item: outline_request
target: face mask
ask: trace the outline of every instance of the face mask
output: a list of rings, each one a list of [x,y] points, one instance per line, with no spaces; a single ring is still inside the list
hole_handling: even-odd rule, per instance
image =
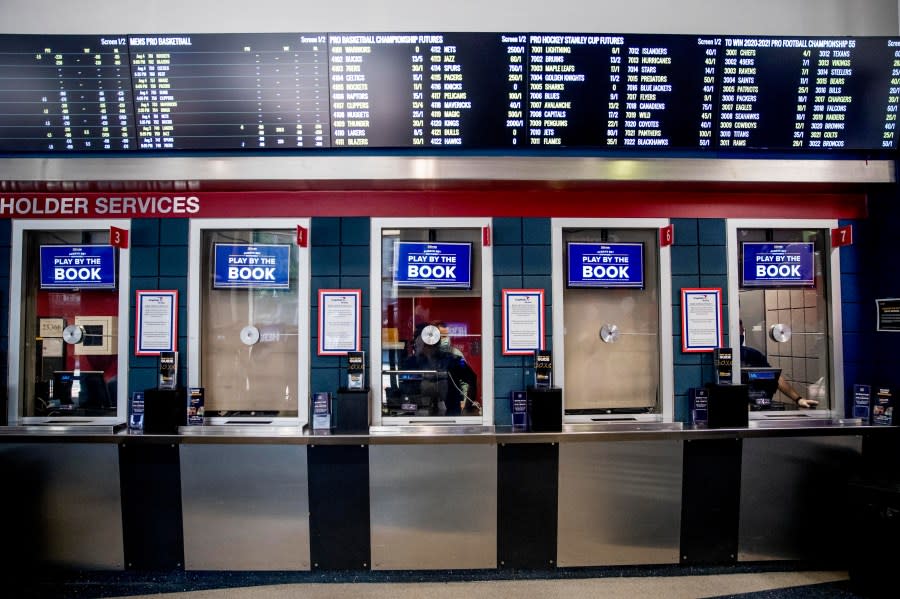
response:
[[[449,350],[450,346],[450,342],[449,337],[443,336],[442,336],[440,341],[440,345],[441,349],[445,350]]]

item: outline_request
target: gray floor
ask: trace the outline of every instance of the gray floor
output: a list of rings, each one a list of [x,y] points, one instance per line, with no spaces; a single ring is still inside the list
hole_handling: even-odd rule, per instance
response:
[[[573,579],[503,580],[460,582],[410,582],[308,583],[229,588],[147,595],[123,595],[119,597],[162,597],[174,599],[278,599],[286,598],[327,599],[359,598],[386,599],[420,598],[439,599],[455,597],[500,598],[584,599],[600,597],[659,598],[674,599],[731,596],[748,593],[761,593],[767,597],[855,597],[852,593],[832,584],[847,580],[847,573],[839,571],[803,571],[660,577],[612,577]],[[784,590],[777,594],[766,593],[775,590]]]

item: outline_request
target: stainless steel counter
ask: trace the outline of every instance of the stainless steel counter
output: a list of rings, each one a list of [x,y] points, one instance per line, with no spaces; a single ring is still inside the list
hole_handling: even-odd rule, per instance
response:
[[[149,435],[132,432],[109,425],[98,426],[78,424],[29,425],[0,427],[0,443],[45,442],[51,437],[57,442],[104,443],[251,444],[351,445],[446,444],[559,443],[674,439],[681,440],[697,439],[859,435],[864,434],[886,434],[899,428],[863,425],[860,419],[795,418],[751,421],[748,428],[696,428],[676,423],[620,423],[567,424],[558,432],[531,432],[506,426],[418,425],[372,427],[368,434],[334,434],[297,427],[262,425],[217,425],[181,427],[176,435]]]
[[[528,475],[504,486],[502,472],[519,455],[548,457],[557,500],[544,519],[556,524],[555,545],[549,548],[553,564],[566,567],[680,562],[683,508],[697,503],[697,495],[684,492],[685,473],[696,466],[688,447],[738,440],[743,447],[729,463],[709,466],[708,477],[718,476],[718,467],[741,471],[733,491],[740,494],[740,535],[735,537],[735,560],[796,559],[815,555],[794,541],[798,525],[816,531],[861,456],[864,438],[890,438],[899,428],[865,426],[859,421],[799,417],[756,421],[742,429],[700,429],[676,423],[619,422],[565,425],[561,431],[532,433],[511,428],[446,425],[377,427],[365,434],[337,435],[291,427],[236,425],[185,427],[173,435],[140,435],[110,426],[29,425],[0,428],[0,464],[13,506],[52,506],[52,526],[46,527],[47,513],[39,510],[22,519],[22,533],[40,540],[31,558],[67,567],[128,568],[128,547],[138,546],[123,530],[123,514],[136,508],[119,495],[121,473],[156,473],[181,498],[184,568],[201,570],[316,569],[321,555],[312,540],[344,533],[320,526],[332,494],[322,501],[322,484],[361,499],[366,563],[357,567],[376,569],[471,569],[503,567],[497,552],[505,533],[498,525],[498,513],[521,507],[502,500],[501,488],[530,484]],[[835,542],[805,534],[808,545],[830,551]],[[153,461],[159,452],[176,455],[172,464]],[[361,454],[353,464],[344,459],[349,452]],[[734,508],[734,531],[737,535],[738,507]],[[87,516],[82,505],[96,506]],[[774,510],[777,520],[765,519]]]

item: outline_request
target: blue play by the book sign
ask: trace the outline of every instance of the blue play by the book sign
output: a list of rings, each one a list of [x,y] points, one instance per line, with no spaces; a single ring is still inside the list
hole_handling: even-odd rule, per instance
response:
[[[394,282],[399,287],[426,288],[471,288],[471,269],[472,245],[468,243],[444,242],[406,242],[398,241],[395,245],[395,269]]]
[[[746,287],[814,286],[814,243],[797,243],[744,242],[742,246],[743,261],[742,278],[742,285]]]
[[[256,244],[252,245],[240,244],[214,244],[214,276],[213,287],[217,289],[236,288],[278,289],[290,287],[290,245]]]
[[[568,246],[568,271],[567,283],[568,287],[631,288],[644,288],[643,243],[617,243],[613,244],[570,242]]]
[[[112,289],[116,288],[115,265],[115,249],[110,245],[82,245],[78,246],[62,245],[40,246],[40,264],[41,288],[46,289],[58,288],[69,289]]]

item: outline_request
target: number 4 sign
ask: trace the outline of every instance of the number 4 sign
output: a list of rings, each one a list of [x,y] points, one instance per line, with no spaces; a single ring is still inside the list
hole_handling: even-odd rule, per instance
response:
[[[110,245],[122,249],[128,248],[128,240],[129,230],[111,226],[109,231]]]

